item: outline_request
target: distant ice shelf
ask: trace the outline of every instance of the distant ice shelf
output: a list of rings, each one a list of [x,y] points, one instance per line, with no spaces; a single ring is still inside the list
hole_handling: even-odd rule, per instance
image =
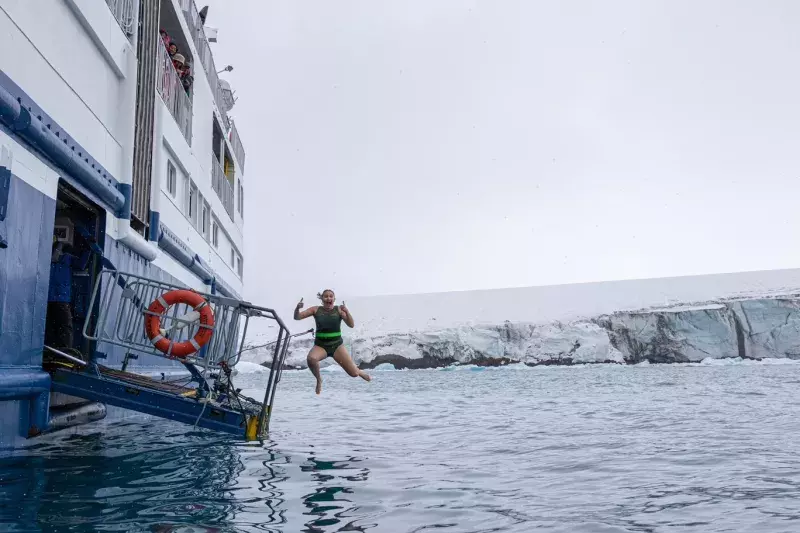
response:
[[[344,338],[357,364],[363,368],[391,365],[398,370],[447,367],[453,365],[501,366],[519,364],[530,366],[602,363],[634,364],[649,363],[697,363],[712,360],[800,359],[800,297],[781,295],[683,304],[667,307],[620,312],[572,322],[474,324],[400,333],[364,332]],[[304,337],[293,342],[287,366],[303,369],[312,340]],[[251,359],[260,362],[269,359],[268,353],[254,352]]]

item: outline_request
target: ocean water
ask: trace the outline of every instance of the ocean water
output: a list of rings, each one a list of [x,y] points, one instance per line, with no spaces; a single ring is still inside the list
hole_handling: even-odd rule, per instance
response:
[[[800,364],[735,364],[559,367],[376,372],[370,384],[335,371],[326,372],[323,394],[315,397],[310,373],[286,372],[280,385],[269,441],[245,444],[179,424],[144,417],[119,423],[95,423],[71,434],[49,435],[20,455],[0,461],[0,531],[291,532],[367,531],[372,532],[724,532],[797,532],[800,525]],[[241,383],[253,388],[266,378],[266,374],[239,375]]]

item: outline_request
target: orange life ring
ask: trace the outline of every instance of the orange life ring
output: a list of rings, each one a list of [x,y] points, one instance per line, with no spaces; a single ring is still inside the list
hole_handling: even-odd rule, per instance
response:
[[[157,349],[169,356],[182,358],[196,352],[203,346],[209,342],[213,334],[214,316],[210,306],[204,298],[196,292],[188,290],[172,290],[155,299],[148,308],[145,319],[145,331],[147,336]],[[169,307],[177,303],[183,303],[189,305],[200,314],[199,322],[200,326],[195,336],[191,339],[177,343],[163,336],[160,331],[161,327],[161,317]]]

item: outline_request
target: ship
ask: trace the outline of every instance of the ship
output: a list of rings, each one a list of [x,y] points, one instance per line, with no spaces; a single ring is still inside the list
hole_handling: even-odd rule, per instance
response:
[[[223,78],[233,67],[217,68],[212,49],[218,31],[207,24],[208,10],[191,0],[0,0],[0,183],[0,392],[0,450],[17,450],[46,433],[131,410],[252,439],[266,435],[271,407],[291,334],[275,311],[244,301],[245,148],[231,114],[236,102],[230,82]],[[244,397],[232,382],[252,320],[267,320],[275,333],[271,371],[263,398]]]

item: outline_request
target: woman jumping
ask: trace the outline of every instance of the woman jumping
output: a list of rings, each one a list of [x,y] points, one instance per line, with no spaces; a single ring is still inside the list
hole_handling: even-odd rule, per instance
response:
[[[302,297],[294,312],[294,320],[302,320],[310,316],[314,316],[316,327],[315,342],[307,357],[307,364],[316,379],[316,394],[320,394],[322,387],[322,378],[320,372],[320,362],[330,355],[351,377],[360,377],[367,381],[371,381],[371,377],[356,366],[343,343],[341,335],[341,322],[344,321],[350,328],[354,328],[354,321],[344,302],[339,306],[334,306],[335,296],[333,290],[327,289],[317,296],[322,302],[323,306],[314,306],[304,311],[300,311],[303,306]]]

